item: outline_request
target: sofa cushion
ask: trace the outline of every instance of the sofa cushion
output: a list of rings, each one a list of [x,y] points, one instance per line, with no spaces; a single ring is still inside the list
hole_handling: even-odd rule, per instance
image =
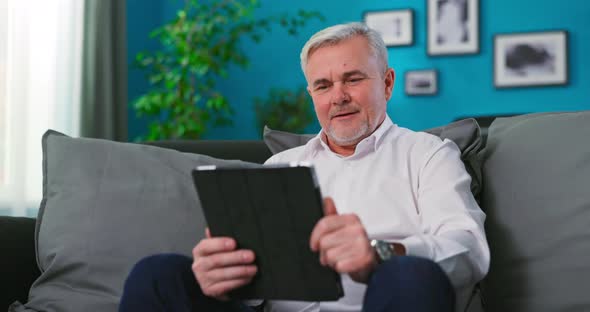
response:
[[[272,154],[263,141],[259,140],[160,140],[162,141],[144,142],[147,144],[188,153],[202,154],[221,159],[239,159],[243,161],[258,163],[264,163]]]
[[[281,152],[298,146],[304,145],[311,139],[317,135],[313,134],[299,134],[293,133],[277,130],[272,129],[267,126],[264,127],[263,138],[264,142],[272,153],[272,154],[276,154]]]
[[[482,195],[482,206],[487,213],[486,231],[491,251],[491,264],[490,271],[483,284],[486,311],[590,311],[590,190],[590,112],[536,114],[497,119],[489,129],[487,145],[482,156],[484,184]]]
[[[10,304],[16,300],[26,300],[30,286],[40,273],[35,260],[34,238],[35,220],[34,218],[0,216],[0,305],[1,309],[7,308]]]
[[[472,176],[471,189],[477,200],[481,187],[481,174],[479,158],[479,152],[483,146],[480,128],[474,118],[469,118],[453,122],[444,126],[423,130],[426,132],[437,136],[443,139],[449,139],[455,142],[461,151],[461,158],[468,172]],[[265,126],[263,138],[268,147],[273,154],[292,148],[306,144],[310,140],[317,135],[305,134],[295,134],[271,129]]]
[[[125,279],[132,266],[143,257],[157,253],[178,253],[190,255],[193,247],[204,235],[204,222],[197,195],[190,176],[191,169],[199,165],[261,166],[238,161],[230,161],[215,159],[207,156],[183,153],[158,147],[93,139],[75,139],[50,130],[43,136],[43,198],[37,219],[36,234],[37,261],[42,273],[30,290],[28,303],[22,305],[16,302],[9,311],[117,311],[120,297]]]

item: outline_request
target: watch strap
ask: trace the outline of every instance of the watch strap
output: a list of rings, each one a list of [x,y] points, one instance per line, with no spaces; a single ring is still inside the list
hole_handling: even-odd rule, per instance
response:
[[[394,257],[395,255],[395,249],[394,245],[388,242],[381,240],[375,240],[375,239],[370,242],[376,254],[379,261],[379,263],[386,261]]]

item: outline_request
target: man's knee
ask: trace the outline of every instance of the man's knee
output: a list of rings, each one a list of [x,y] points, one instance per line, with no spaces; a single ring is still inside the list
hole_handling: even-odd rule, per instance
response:
[[[119,309],[122,311],[190,311],[195,310],[194,308],[206,303],[194,276],[191,269],[192,259],[183,255],[171,254],[160,254],[146,257],[137,262],[131,271],[125,283]]]
[[[164,282],[170,279],[174,279],[191,273],[191,266],[192,262],[191,258],[182,255],[174,254],[158,254],[143,258],[133,266],[126,283],[139,284],[146,283],[151,284],[155,281]]]
[[[394,303],[398,308],[406,305],[413,306],[418,309],[414,311],[430,310],[428,308],[422,309],[418,308],[424,301],[428,301],[446,306],[454,306],[455,295],[454,290],[447,276],[442,270],[439,265],[430,260],[422,258],[409,256],[393,257],[392,259],[381,264],[372,275],[370,279],[365,300],[366,305],[382,307],[374,311],[387,311],[387,307]],[[443,308],[439,311],[447,310]]]
[[[390,260],[383,263],[377,268],[372,277],[370,283],[379,282],[384,280],[387,281],[397,280],[406,282],[416,280],[416,281],[433,280],[435,285],[437,282],[445,286],[451,286],[447,276],[442,270],[438,264],[428,259],[410,256],[403,256],[399,257],[395,257]]]

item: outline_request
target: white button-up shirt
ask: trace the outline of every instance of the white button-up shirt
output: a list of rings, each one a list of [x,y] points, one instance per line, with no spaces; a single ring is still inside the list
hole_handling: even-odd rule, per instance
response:
[[[449,277],[457,293],[457,311],[463,310],[473,285],[484,277],[489,267],[489,250],[483,227],[485,216],[474,199],[470,190],[471,179],[460,159],[460,151],[454,142],[421,132],[416,132],[396,126],[387,115],[385,120],[377,130],[358,144],[354,154],[347,157],[332,152],[324,141],[322,132],[305,145],[276,154],[268,160],[267,164],[287,163],[293,161],[305,161],[313,164],[320,183],[322,196],[333,198],[338,214],[354,213],[360,218],[370,239],[380,239],[403,244],[408,255],[423,257],[435,261]],[[342,274],[344,297],[334,302],[318,302],[269,301],[265,311],[339,311],[361,311],[366,285],[354,282],[347,274]]]

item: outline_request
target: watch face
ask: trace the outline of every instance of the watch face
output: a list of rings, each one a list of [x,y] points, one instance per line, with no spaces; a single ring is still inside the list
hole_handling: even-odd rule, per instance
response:
[[[380,240],[374,240],[370,242],[372,243],[371,244],[374,248],[381,262],[382,261],[386,261],[390,259],[394,256],[393,247],[392,245],[387,242]]]

